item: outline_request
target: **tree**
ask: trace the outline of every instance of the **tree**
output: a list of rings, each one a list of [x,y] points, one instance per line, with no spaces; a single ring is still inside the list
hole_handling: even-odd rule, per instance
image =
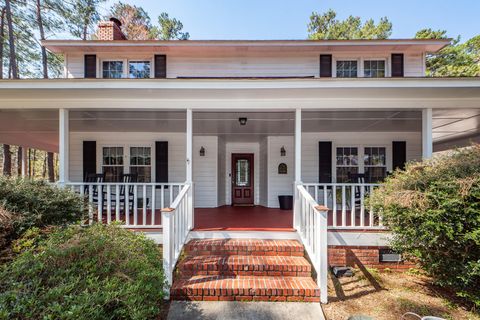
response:
[[[83,40],[87,40],[88,35],[94,26],[100,19],[99,9],[99,5],[107,1],[105,0],[74,0],[68,9],[63,13],[67,21],[67,25],[72,35]]]
[[[460,43],[460,36],[452,40],[452,44],[435,53],[427,55],[426,60],[427,75],[434,77],[467,77],[480,76],[480,36],[477,36],[464,43]],[[443,30],[422,29],[416,33],[415,38],[420,39],[447,39],[447,32]]]
[[[187,40],[191,37],[188,32],[183,32],[183,23],[175,18],[170,18],[167,13],[163,12],[158,18],[159,28],[155,27],[153,31],[157,39],[164,40]]]
[[[3,174],[6,176],[10,176],[11,174],[11,167],[12,165],[11,160],[11,156],[10,145],[6,144],[3,144]]]
[[[8,27],[9,49],[9,68],[11,71],[11,77],[18,80],[18,67],[16,58],[15,43],[15,38],[14,34],[13,23],[12,10],[10,0],[5,0],[5,13]]]
[[[143,40],[152,39],[156,36],[152,31],[152,27],[148,13],[141,7],[136,6],[119,2],[113,5],[110,10],[110,15],[120,20],[122,24],[121,28],[127,39],[132,40]]]
[[[2,7],[0,11],[0,79],[3,79],[3,75],[4,55],[5,33],[5,27],[6,11],[5,7]]]
[[[310,17],[310,21],[308,25],[309,39],[313,40],[328,39],[339,39],[343,40],[354,39],[385,39],[389,38],[392,32],[392,23],[385,17],[381,18],[377,25],[373,19],[366,20],[363,24],[360,17],[349,16],[348,18],[342,21],[336,19],[337,13],[331,9],[322,14],[315,12],[314,11]]]

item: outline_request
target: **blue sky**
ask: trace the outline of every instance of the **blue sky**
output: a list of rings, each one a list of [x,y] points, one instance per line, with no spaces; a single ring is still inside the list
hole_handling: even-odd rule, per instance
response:
[[[304,39],[307,35],[307,24],[312,11],[323,12],[331,8],[338,12],[338,18],[344,19],[350,15],[360,16],[364,19],[373,17],[377,22],[380,17],[387,16],[393,24],[393,33],[392,38],[412,38],[418,29],[428,27],[447,30],[449,36],[454,37],[461,35],[463,41],[475,35],[480,34],[480,0],[402,0],[398,1],[384,0],[150,0],[136,1],[122,0],[145,8],[154,22],[158,14],[164,11],[181,20],[184,25],[184,30],[189,32],[192,39]],[[116,1],[109,1],[101,7],[107,8]]]

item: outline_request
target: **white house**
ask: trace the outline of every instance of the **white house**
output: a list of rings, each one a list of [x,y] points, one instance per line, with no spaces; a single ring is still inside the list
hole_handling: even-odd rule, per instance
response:
[[[121,219],[129,228],[146,230],[163,240],[167,272],[171,272],[186,240],[201,238],[296,239],[303,244],[317,273],[322,300],[326,302],[327,245],[330,265],[347,265],[351,259],[369,266],[403,266],[381,259],[388,236],[380,218],[364,204],[369,192],[391,172],[408,161],[431,157],[433,152],[478,141],[480,113],[480,78],[425,78],[425,56],[450,44],[448,40],[397,39],[393,40],[358,40],[132,41],[124,38],[116,19],[100,24],[98,40],[48,40],[43,42],[47,50],[64,55],[64,77],[60,80],[0,80],[0,142],[60,152],[60,183],[85,195],[92,204],[90,220],[108,222]],[[294,196],[294,210],[279,210],[279,196]]]

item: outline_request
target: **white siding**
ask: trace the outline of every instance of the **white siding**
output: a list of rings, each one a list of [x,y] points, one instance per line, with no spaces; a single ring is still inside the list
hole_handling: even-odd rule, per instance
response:
[[[260,168],[262,168],[260,175],[260,197],[259,204],[263,206],[268,206],[268,177],[269,173],[268,166],[268,138],[263,138],[260,143]]]
[[[294,137],[278,137],[270,136],[268,139],[268,207],[273,207],[278,208],[279,206],[278,195],[293,195],[294,169]],[[287,166],[287,174],[278,174],[278,165],[284,162]],[[286,151],[286,155],[282,157],[280,154],[280,150],[283,145]]]
[[[302,133],[302,182],[318,182],[318,141],[332,141],[334,150],[336,146],[385,146],[387,153],[387,171],[392,170],[392,141],[406,141],[407,147],[407,161],[417,160],[421,159],[422,151],[421,136],[421,132],[338,132],[330,133],[327,132],[323,133]],[[332,169],[332,175],[336,171]],[[331,156],[334,158],[335,154]]]
[[[227,154],[226,159],[226,165],[227,173],[225,178],[226,184],[226,204],[230,206],[231,202],[231,157],[232,153],[254,153],[254,204],[259,204],[260,196],[260,170],[261,172],[259,157],[259,143],[226,143],[226,150]]]
[[[417,53],[409,53],[404,55],[404,76],[407,77],[418,77],[425,76],[425,68],[424,64],[423,53],[419,52]]]
[[[82,54],[74,54],[70,53],[66,55],[66,78],[84,78],[84,55]]]
[[[195,194],[194,195],[195,207],[206,208],[217,207],[217,172],[218,150],[218,142],[216,136],[194,136],[193,143],[193,177]],[[203,146],[205,149],[205,156],[200,156],[199,150]]]
[[[227,176],[226,169],[226,143],[224,137],[218,137],[218,171],[217,176],[218,186],[217,191],[218,189],[218,201],[217,199],[218,206],[226,205],[226,182],[225,177]]]

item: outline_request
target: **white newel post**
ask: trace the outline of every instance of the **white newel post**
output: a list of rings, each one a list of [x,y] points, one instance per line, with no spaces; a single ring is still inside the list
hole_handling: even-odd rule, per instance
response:
[[[302,112],[300,107],[295,110],[295,164],[294,197],[294,210],[293,227],[296,228],[298,227],[298,219],[300,212],[300,197],[297,185],[301,184],[301,154],[302,132]]]
[[[186,180],[187,184],[190,184],[190,188],[187,195],[188,199],[187,203],[188,207],[188,219],[187,224],[188,230],[192,229],[194,224],[194,211],[193,194],[194,190],[193,185],[193,114],[192,109],[188,108],[186,111]]]
[[[175,212],[168,209],[162,209],[161,217],[162,221],[163,245],[163,264],[164,270],[167,280],[168,286],[169,286],[166,290],[167,295],[169,296],[169,289],[172,284],[173,280],[173,265],[174,255],[173,240],[174,216]]]
[[[69,110],[65,109],[60,109],[59,112],[59,185],[65,185],[69,180]]]
[[[433,135],[432,114],[433,112],[431,108],[422,110],[422,158],[425,159],[431,158],[433,154]]]
[[[317,276],[317,283],[320,289],[320,299],[322,303],[328,303],[328,245],[327,241],[328,236],[327,223],[327,219],[328,211],[320,207],[318,211],[319,224],[316,226],[317,228],[316,232],[318,236],[317,237],[317,246],[319,249],[319,268],[320,272]]]

